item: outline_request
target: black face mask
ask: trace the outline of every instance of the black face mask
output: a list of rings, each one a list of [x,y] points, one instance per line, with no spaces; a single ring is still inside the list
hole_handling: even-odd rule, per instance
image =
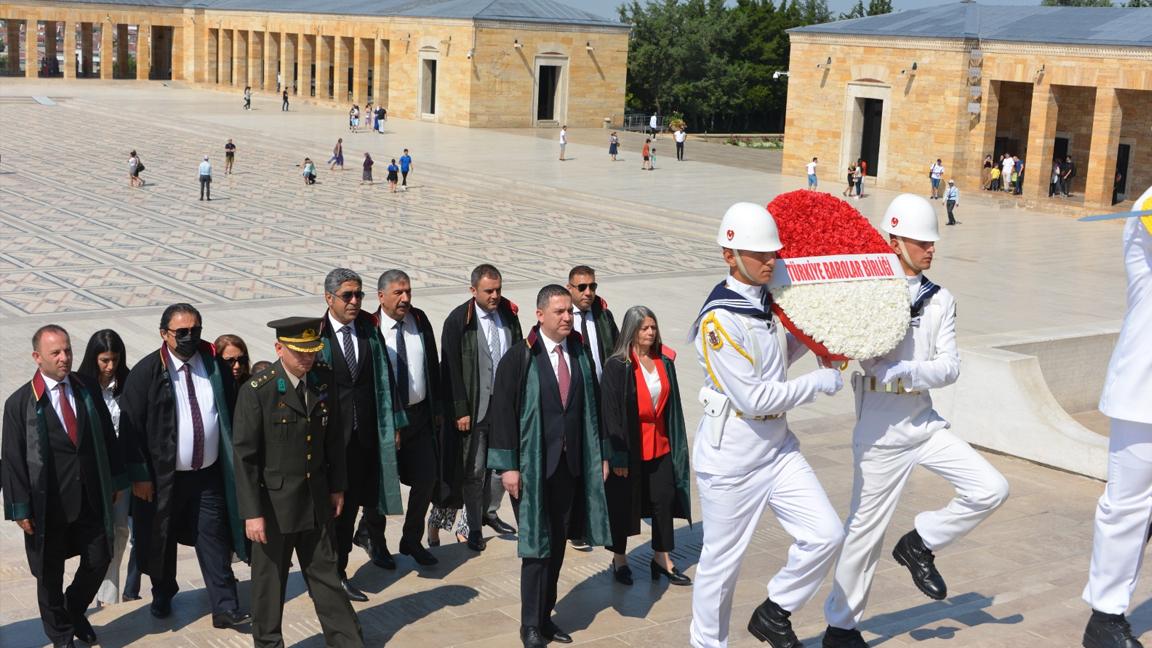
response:
[[[176,345],[175,352],[180,356],[186,358],[192,357],[198,349],[201,341],[200,334],[196,332],[190,332],[184,336],[176,336]]]

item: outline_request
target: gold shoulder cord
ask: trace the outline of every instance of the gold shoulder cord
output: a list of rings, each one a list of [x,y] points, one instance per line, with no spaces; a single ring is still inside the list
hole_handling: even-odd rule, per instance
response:
[[[701,326],[702,354],[704,358],[706,370],[714,385],[718,388],[723,389],[723,385],[714,372],[708,354],[709,346],[714,351],[719,351],[724,345],[725,341],[744,358],[754,365],[754,360],[745,350],[733,341],[716,316],[715,311],[711,311],[702,321]]]

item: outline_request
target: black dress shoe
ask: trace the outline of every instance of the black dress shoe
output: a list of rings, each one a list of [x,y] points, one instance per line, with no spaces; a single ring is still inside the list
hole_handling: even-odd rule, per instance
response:
[[[913,530],[903,536],[898,542],[893,551],[892,555],[897,562],[907,568],[911,574],[913,582],[920,591],[931,599],[940,600],[947,598],[947,586],[934,565],[934,553],[925,546],[918,532]]]
[[[1132,635],[1131,628],[1123,614],[1113,615],[1093,610],[1092,614],[1085,629],[1082,641],[1083,648],[1142,648],[1142,644]]]
[[[860,632],[856,629],[843,629],[828,625],[825,632],[822,643],[822,648],[867,648],[868,644],[864,640]]]
[[[251,616],[238,610],[234,610],[218,613],[214,613],[212,617],[213,627],[220,629],[229,628],[247,623],[251,621]]]
[[[469,532],[467,543],[467,546],[474,551],[481,552],[487,547],[481,530],[475,529]]]
[[[770,643],[773,648],[803,648],[803,644],[799,641],[792,628],[790,621],[790,613],[783,609],[770,599],[766,598],[764,602],[756,608],[748,624],[748,631],[755,637],[761,641]]]
[[[388,570],[396,570],[396,564],[394,559],[387,546],[386,542],[381,542],[378,547],[376,543],[370,543],[371,550],[369,552],[372,564],[380,568]]]
[[[362,524],[356,531],[353,538],[353,544],[371,555],[371,550],[372,544],[367,531],[365,527]]]
[[[585,539],[580,538],[578,539],[572,539],[570,542],[573,549],[584,552],[592,551],[593,548],[589,545]]]
[[[122,601],[125,602],[140,600],[142,598],[137,594],[128,594],[126,593],[122,595]]]
[[[500,535],[514,534],[516,533],[516,529],[502,520],[497,516],[493,516],[484,521],[484,525],[490,528]]]
[[[408,544],[401,540],[399,551],[401,554],[411,556],[419,565],[426,566],[430,566],[438,564],[438,559],[420,544]]]
[[[347,578],[341,578],[341,584],[350,601],[361,602],[365,602],[369,600],[365,594],[350,583]]]
[[[651,580],[656,581],[660,576],[664,576],[668,578],[670,584],[680,586],[687,586],[692,584],[691,579],[683,574],[679,569],[674,566],[670,571],[659,565],[653,559],[650,563]]]
[[[548,619],[540,630],[543,636],[550,641],[554,641],[558,643],[567,644],[573,641],[570,635],[561,630],[554,622]]]
[[[615,581],[624,585],[630,586],[633,585],[633,575],[629,565],[626,564],[622,566],[617,567],[614,562],[610,562],[609,566]]]
[[[72,619],[74,630],[74,636],[89,645],[93,645],[98,643],[97,635],[90,623],[82,613],[78,615],[72,615]]]
[[[546,648],[546,643],[538,628],[531,626],[526,626],[521,628],[520,633],[523,648]]]
[[[171,615],[171,601],[157,600],[154,599],[150,605],[150,611],[153,617],[160,619],[166,618]]]

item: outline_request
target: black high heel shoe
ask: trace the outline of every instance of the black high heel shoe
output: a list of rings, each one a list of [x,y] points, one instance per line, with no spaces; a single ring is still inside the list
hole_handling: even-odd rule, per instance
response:
[[[668,578],[670,584],[680,586],[684,586],[691,585],[692,580],[681,572],[674,565],[671,571],[667,570],[653,561],[650,562],[651,579],[654,581],[658,580],[660,576],[664,576]]]
[[[626,564],[622,566],[618,567],[612,562],[610,562],[610,569],[616,582],[629,586],[633,585],[633,576],[629,565]]]

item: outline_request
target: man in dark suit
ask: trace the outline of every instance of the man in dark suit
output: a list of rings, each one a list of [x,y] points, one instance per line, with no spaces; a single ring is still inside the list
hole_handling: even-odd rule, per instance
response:
[[[619,331],[613,316],[606,303],[597,293],[598,286],[594,269],[586,265],[577,265],[569,271],[567,287],[572,299],[573,307],[573,329],[580,333],[585,347],[594,363],[597,383],[603,371],[604,363],[614,350]]]
[[[592,545],[601,546],[611,543],[603,484],[608,472],[599,428],[594,369],[579,335],[572,330],[572,302],[568,291],[560,285],[548,285],[539,291],[536,311],[538,323],[524,343],[515,345],[503,358],[497,372],[492,409],[492,428],[487,464],[501,473],[502,484],[512,497],[519,525],[518,554],[522,559],[521,580],[521,638],[525,648],[543,648],[546,640],[569,644],[573,640],[550,619],[557,599],[557,585],[568,538],[579,533]]]
[[[327,274],[324,287],[327,309],[320,326],[325,345],[320,359],[333,368],[337,414],[342,431],[348,478],[344,506],[336,523],[338,562],[342,583],[349,598],[354,601],[368,601],[367,596],[347,580],[348,557],[354,542],[367,550],[375,565],[394,570],[395,564],[384,539],[384,515],[403,513],[397,469],[396,448],[396,430],[408,424],[403,409],[396,407],[392,371],[376,317],[362,309],[364,295],[361,277],[351,269],[337,268]],[[360,532],[354,533],[357,514],[362,507],[365,514]]]
[[[434,566],[438,561],[422,544],[425,520],[438,479],[436,433],[443,421],[439,399],[439,366],[434,332],[425,313],[411,304],[412,294],[410,278],[403,270],[394,269],[383,272],[378,281],[378,296],[380,309],[376,314],[394,374],[397,398],[408,419],[408,425],[397,432],[397,459],[400,481],[410,487],[408,503],[399,550],[401,554],[410,555],[419,565]]]
[[[160,322],[161,348],[144,357],[130,372],[121,396],[120,436],[133,492],[133,530],[142,572],[151,576],[153,598],[150,609],[156,619],[171,615],[171,601],[179,589],[176,577],[177,543],[194,546],[208,593],[214,627],[226,628],[247,622],[250,616],[240,611],[232,563],[232,553],[247,561],[247,548],[235,498],[231,426],[236,391],[231,370],[221,361],[212,345],[201,340],[202,318],[191,304],[181,303],[166,307]]]
[[[54,646],[74,646],[73,636],[93,645],[98,638],[84,614],[100,587],[111,558],[112,507],[127,482],[111,419],[98,386],[71,372],[73,354],[68,333],[57,325],[46,325],[34,333],[32,357],[39,367],[32,380],[19,388],[5,402],[3,415],[2,478],[5,518],[15,521],[25,533],[25,548],[30,569],[37,581],[37,597],[44,630]],[[62,592],[65,560],[79,554],[80,562],[68,592]]]
[[[362,648],[364,643],[357,617],[341,584],[332,535],[334,531],[333,519],[342,511],[346,486],[345,459],[342,431],[333,418],[328,394],[334,383],[331,368],[315,359],[325,345],[319,333],[321,319],[296,317],[267,323],[276,330],[275,353],[281,359],[240,387],[235,416],[236,481],[241,516],[245,519],[246,535],[253,542],[252,561],[253,636],[256,648],[283,647],[282,619],[286,582],[294,551],[306,579],[327,646],[341,648]]]
[[[487,465],[487,451],[490,426],[489,417],[496,368],[504,353],[522,339],[516,305],[502,296],[502,278],[498,269],[488,264],[480,264],[471,273],[471,298],[453,310],[445,321],[441,337],[446,407],[449,412],[449,423],[460,435],[449,460],[462,468],[462,497],[469,533],[467,545],[476,552],[484,549],[482,526],[487,525],[500,534],[514,533],[515,529],[497,516],[503,491],[498,479]]]

